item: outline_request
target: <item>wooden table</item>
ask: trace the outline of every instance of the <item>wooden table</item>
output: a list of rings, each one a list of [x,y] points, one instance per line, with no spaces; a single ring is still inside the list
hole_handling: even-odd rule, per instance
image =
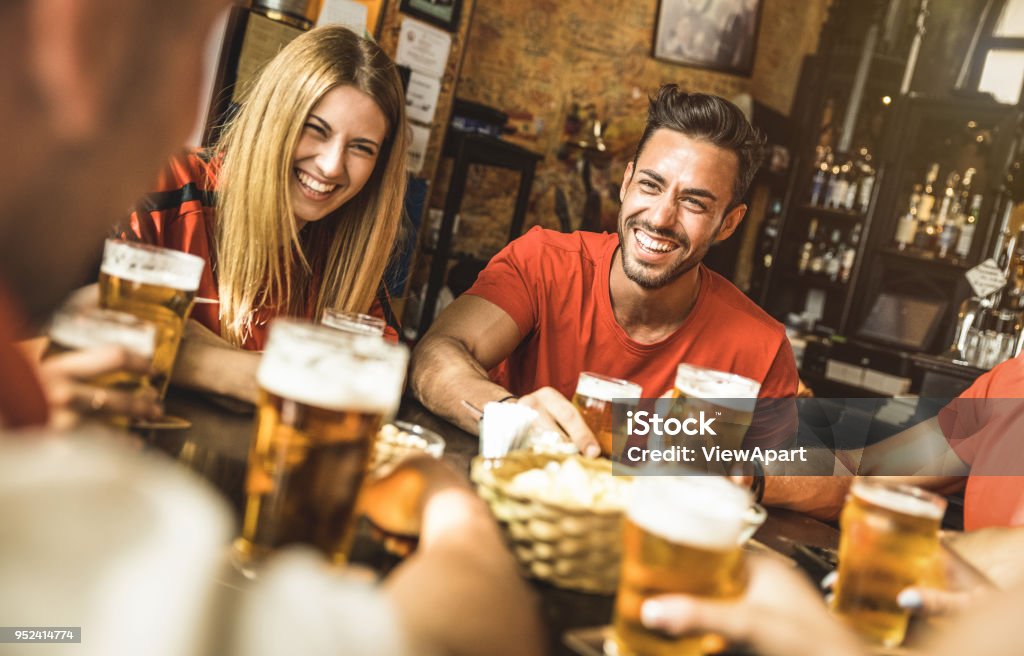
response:
[[[167,413],[188,418],[194,424],[190,430],[154,432],[146,438],[148,443],[167,453],[215,485],[230,502],[240,523],[244,501],[244,485],[247,456],[254,423],[253,409],[245,404],[227,401],[217,402],[198,394],[173,389],[167,400]],[[548,632],[550,654],[573,654],[562,642],[564,633],[571,629],[600,626],[610,622],[614,600],[614,596],[588,594],[559,589],[539,581],[530,581],[537,593]],[[819,575],[797,544],[834,550],[838,542],[838,531],[833,527],[797,513],[772,509],[767,520],[755,537],[759,542],[795,560],[813,576]],[[414,399],[405,398],[398,414],[399,419],[419,424],[440,434],[446,440],[445,459],[468,474],[471,459],[478,452],[478,438],[431,414]],[[353,560],[386,572],[398,562],[372,541],[364,524],[353,549]]]

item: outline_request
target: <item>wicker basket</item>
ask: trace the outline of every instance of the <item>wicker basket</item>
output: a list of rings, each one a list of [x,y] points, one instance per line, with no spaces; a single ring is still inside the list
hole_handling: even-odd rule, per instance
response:
[[[486,500],[505,531],[516,557],[528,576],[549,582],[559,587],[593,593],[613,594],[618,581],[622,544],[622,509],[597,509],[525,496],[510,491],[512,479],[518,474],[533,469],[542,469],[550,461],[563,461],[572,456],[530,453],[522,451],[512,453],[497,462],[478,457],[473,460],[471,474],[481,496]],[[580,464],[597,473],[611,475],[611,461],[579,459]]]

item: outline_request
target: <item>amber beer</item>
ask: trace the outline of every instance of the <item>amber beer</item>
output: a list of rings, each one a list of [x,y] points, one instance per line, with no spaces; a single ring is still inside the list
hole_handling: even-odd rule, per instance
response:
[[[165,395],[186,320],[191,309],[205,263],[203,259],[183,252],[136,243],[117,240],[106,240],[100,276],[100,303],[102,307],[129,313],[154,323],[158,329],[156,350],[153,359],[152,385],[160,392],[161,398]]]
[[[325,310],[321,319],[322,324],[341,331],[364,335],[383,336],[386,324],[383,319],[369,315],[332,309]]]
[[[838,577],[832,604],[832,611],[869,642],[887,647],[897,647],[904,639],[910,614],[900,608],[897,601],[899,593],[908,586],[927,583],[934,570],[939,548],[938,533],[947,502],[943,498],[915,487],[858,479],[853,483],[840,518],[841,532]]]
[[[113,345],[119,346],[144,359],[152,359],[155,349],[157,329],[154,324],[126,313],[96,308],[68,308],[55,313],[48,332],[49,342],[44,359],[67,352]],[[136,391],[148,386],[148,376],[137,372],[117,371],[99,375],[89,382],[95,386],[128,391]]]
[[[597,439],[603,455],[610,455],[612,451],[613,421],[613,401],[617,399],[635,404],[638,399],[642,397],[642,387],[629,381],[612,378],[589,372],[582,372],[579,376],[576,390],[572,402]]]
[[[744,530],[744,516],[751,504],[750,494],[722,477],[693,475],[676,477],[649,477],[636,479],[625,519],[622,565],[614,618],[614,640],[618,656],[685,656],[701,654],[702,636],[675,637],[645,628],[641,621],[641,609],[645,599],[662,594],[680,593],[709,598],[731,598],[739,596],[745,587],[743,551],[739,544]]]
[[[243,572],[250,573],[253,565],[276,548],[295,543],[311,544],[335,562],[345,562],[352,533],[357,497],[368,468],[376,433],[397,411],[408,359],[408,349],[373,337],[352,335],[297,320],[276,320],[272,325],[267,346],[258,371],[260,394],[256,427],[249,455],[245,509],[242,532],[234,547]]]
[[[696,456],[703,457],[701,447],[719,446],[724,450],[738,449],[742,446],[745,435],[751,423],[761,384],[751,379],[734,374],[686,364],[679,364],[673,392],[676,398],[671,415],[682,419],[699,416],[702,410],[706,417],[715,417],[713,429],[717,435],[686,437],[686,445],[696,449]],[[721,473],[725,465],[715,462],[706,464],[710,470]]]

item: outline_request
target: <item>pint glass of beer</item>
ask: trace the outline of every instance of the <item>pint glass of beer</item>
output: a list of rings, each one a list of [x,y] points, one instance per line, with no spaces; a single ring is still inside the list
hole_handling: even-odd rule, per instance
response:
[[[693,475],[676,477],[638,477],[634,482],[624,524],[622,565],[614,618],[614,640],[618,656],[687,656],[701,654],[702,636],[675,637],[645,628],[641,621],[641,606],[650,597],[662,594],[680,593],[709,598],[732,598],[740,595],[745,588],[746,578],[741,540],[751,499],[749,493],[722,477]]]
[[[872,643],[888,647],[898,646],[905,637],[909,614],[898,606],[897,597],[904,588],[928,581],[933,573],[939,548],[938,533],[947,502],[943,498],[912,486],[898,485],[857,478],[852,485],[840,518],[841,531],[838,576],[832,604],[833,612],[864,638]]]
[[[273,323],[257,375],[260,392],[256,428],[249,455],[242,534],[235,544],[235,554],[243,573],[251,574],[253,565],[276,548],[293,543],[309,544],[337,563],[345,562],[354,524],[357,497],[370,463],[374,439],[382,425],[396,413],[408,362],[408,348],[374,337],[354,335],[298,320],[280,319]]]
[[[699,417],[702,411],[706,417],[715,417],[714,428],[715,436],[695,437],[688,443],[694,446],[719,446],[724,450],[737,449],[741,447],[747,431],[751,423],[760,387],[757,381],[734,374],[686,364],[678,364],[674,392],[677,398],[671,414],[682,418]]]
[[[610,455],[612,450],[613,420],[613,399],[630,400],[634,402],[642,396],[642,388],[637,384],[624,380],[612,378],[589,372],[582,372],[579,376],[576,390],[572,402],[597,439],[603,455]]]
[[[326,309],[320,322],[324,325],[347,332],[365,335],[382,336],[384,332],[386,324],[384,319],[364,314],[331,309]]]
[[[129,313],[154,323],[158,328],[156,349],[154,354],[152,384],[160,393],[161,399],[165,395],[186,320],[191,309],[205,263],[202,258],[178,251],[137,243],[118,240],[106,240],[99,281],[100,285],[100,305],[105,308]]]
[[[56,313],[51,323],[48,335],[50,341],[43,359],[67,352],[113,345],[119,346],[145,359],[152,359],[155,351],[157,336],[157,326],[151,322],[141,319],[130,314],[97,308],[67,308]],[[141,390],[149,386],[148,376],[133,372],[119,371],[101,375],[90,381],[95,386],[132,392]],[[114,423],[127,425],[128,417],[112,417]]]

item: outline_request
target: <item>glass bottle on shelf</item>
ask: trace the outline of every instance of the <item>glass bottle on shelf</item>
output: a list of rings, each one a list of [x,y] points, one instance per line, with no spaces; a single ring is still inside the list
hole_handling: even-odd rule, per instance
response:
[[[922,195],[922,188],[920,184],[916,184],[913,189],[906,212],[899,218],[894,239],[897,244],[898,250],[905,251],[913,242],[918,229],[918,210]]]
[[[960,258],[967,258],[971,250],[983,199],[982,194],[974,194],[971,199],[969,208],[964,216],[955,248],[955,254]]]
[[[807,240],[803,244],[800,251],[797,268],[799,274],[804,274],[808,270],[814,247],[818,223],[817,218],[812,218],[809,223],[808,234]]]
[[[936,234],[936,225],[934,215],[934,210],[938,200],[934,186],[939,174],[939,163],[933,163],[926,176],[925,183],[918,205],[917,220],[917,230],[913,242],[914,248],[924,254],[929,254],[933,251]]]
[[[840,229],[834,229],[831,234],[829,247],[824,257],[823,268],[823,272],[830,280],[834,282],[838,280],[841,267],[842,245],[842,235]]]
[[[841,282],[846,283],[850,280],[860,238],[862,227],[861,223],[857,223],[851,232],[848,243],[845,246],[841,257],[839,278]]]
[[[810,205],[814,206],[818,206],[824,203],[826,197],[825,194],[827,190],[829,171],[831,167],[831,152],[828,147],[818,146],[815,164],[815,171],[812,181],[810,199]]]
[[[774,247],[779,235],[782,219],[781,215],[782,207],[782,202],[778,198],[773,201],[768,215],[762,223],[760,242],[758,248],[758,260],[764,269],[769,269],[773,266],[772,254]]]
[[[833,177],[829,189],[829,193],[826,205],[831,208],[842,208],[845,202],[850,183],[849,178],[852,165],[848,162],[833,167]]]
[[[871,158],[870,154],[864,148],[864,159],[862,160],[860,181],[858,185],[857,203],[856,210],[862,214],[866,214],[869,206],[874,186],[876,173],[874,167],[870,164]]]
[[[935,225],[935,244],[937,255],[941,260],[947,258],[957,240],[958,234],[957,218],[960,214],[959,199],[960,175],[954,171],[949,174]]]

